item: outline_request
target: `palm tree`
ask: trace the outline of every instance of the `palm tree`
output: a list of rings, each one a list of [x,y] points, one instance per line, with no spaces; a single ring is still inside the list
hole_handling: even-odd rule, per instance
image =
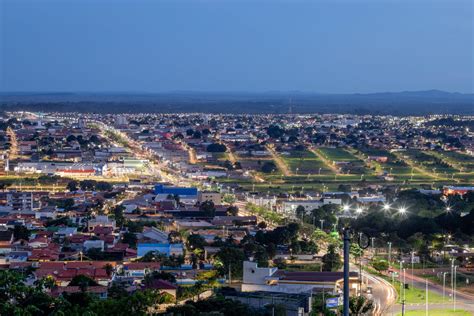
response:
[[[350,311],[350,315],[357,316],[370,315],[374,307],[373,302],[373,301],[368,299],[363,296],[360,296],[356,297],[350,297],[349,306]]]

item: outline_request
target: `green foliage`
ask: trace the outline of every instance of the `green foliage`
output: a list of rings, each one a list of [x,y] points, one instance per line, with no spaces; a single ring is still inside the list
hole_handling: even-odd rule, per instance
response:
[[[227,148],[224,144],[214,143],[207,146],[207,152],[226,152]]]
[[[276,164],[272,161],[268,161],[264,163],[261,168],[261,171],[265,173],[271,173],[277,170],[277,168]]]
[[[16,240],[22,239],[25,240],[29,240],[30,234],[31,234],[27,227],[22,225],[15,225],[14,228],[13,233],[15,241]]]
[[[204,248],[207,244],[205,240],[201,235],[197,234],[192,234],[188,236],[187,240],[187,244],[188,248],[192,250],[195,249],[204,249]]]
[[[370,315],[372,310],[374,309],[374,302],[368,299],[363,296],[355,296],[357,297],[352,296],[349,300],[349,304],[350,314],[355,316]]]
[[[330,244],[332,245],[329,245],[327,253],[322,257],[323,267],[322,266],[323,271],[336,271],[341,268],[342,264],[340,255],[336,252],[336,248],[335,245]]]
[[[237,248],[233,247],[225,246],[220,249],[216,256],[223,265],[219,268],[220,275],[224,275],[228,274],[230,268],[232,278],[241,277],[242,275],[243,262],[246,258],[246,257],[242,249]]]
[[[374,269],[378,271],[379,272],[386,271],[389,269],[389,265],[388,261],[381,259],[376,259],[371,262],[371,263]]]
[[[53,281],[46,279],[41,280],[30,286],[24,284],[25,276],[16,272],[5,270],[0,270],[0,315],[42,316],[50,315],[93,316],[111,316],[148,315],[150,308],[169,301],[169,296],[164,294],[160,294],[155,291],[138,291],[132,294],[122,291],[116,291],[112,298],[105,299],[100,299],[84,291],[77,293],[65,294],[61,297],[56,298],[46,293],[45,289],[53,287]],[[73,279],[73,284],[80,286],[86,284],[93,285],[91,281],[83,277]]]
[[[200,204],[199,208],[204,214],[204,216],[210,217],[214,217],[216,209],[214,203],[211,201],[205,201]]]
[[[122,227],[125,222],[124,212],[125,208],[125,207],[121,205],[117,205],[113,208],[112,212],[114,216],[116,223],[117,226]]]
[[[176,278],[173,274],[162,271],[153,271],[153,272],[146,275],[144,281],[145,284],[149,284],[153,282],[153,280],[163,280],[168,281],[172,283],[174,283],[176,282]]]
[[[129,232],[125,232],[122,237],[122,242],[128,244],[129,244],[130,248],[136,248],[137,244],[137,237],[135,233]]]
[[[214,315],[237,316],[249,315],[260,316],[264,314],[238,301],[228,299],[218,298],[211,298],[206,300],[200,300],[196,302],[191,301],[187,301],[184,305],[180,306],[174,306],[167,309],[167,313],[171,313],[176,316],[181,315]],[[214,312],[218,312],[218,314],[211,314]]]

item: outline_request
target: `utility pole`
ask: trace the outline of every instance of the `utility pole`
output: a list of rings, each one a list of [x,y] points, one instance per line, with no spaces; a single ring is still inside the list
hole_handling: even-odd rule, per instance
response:
[[[428,300],[429,300],[428,297],[428,281],[426,278],[425,282],[426,286],[426,295],[425,293],[426,301],[426,305],[425,303],[426,311],[426,316],[428,316],[429,307]]]
[[[446,277],[446,273],[448,272],[443,272],[443,303],[445,299],[445,289]]]
[[[391,260],[391,249],[392,243],[390,242],[388,242],[388,248],[389,246],[388,255],[388,260],[389,266],[390,268]]]
[[[454,285],[453,289],[454,289],[453,293],[453,297],[454,313],[456,310],[456,281],[457,283],[456,276],[456,271],[458,266],[454,266]]]
[[[349,256],[350,242],[349,229],[345,227],[344,232],[344,249],[343,247],[344,255],[344,277],[343,298],[343,316],[349,316]]]

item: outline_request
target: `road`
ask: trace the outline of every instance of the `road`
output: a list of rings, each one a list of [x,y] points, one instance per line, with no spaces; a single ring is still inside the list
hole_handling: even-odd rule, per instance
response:
[[[389,310],[396,304],[397,297],[397,293],[394,287],[388,282],[384,279],[380,277],[370,274],[366,271],[362,271],[362,283],[372,288],[372,293],[367,295],[374,303],[374,308],[373,315],[376,316],[382,315],[386,315]],[[350,270],[354,272],[360,272],[358,264],[350,264]]]
[[[389,310],[396,304],[397,297],[397,293],[391,284],[382,278],[363,272],[362,277],[368,281],[368,285],[372,287],[372,296],[371,298],[374,302],[375,307],[373,315],[386,315]]]
[[[474,295],[470,295],[456,290],[456,309],[469,311],[474,313]],[[445,291],[446,299],[446,303],[429,303],[428,306],[431,309],[450,309],[454,307],[454,303],[452,299],[452,292],[450,286],[446,285]],[[426,280],[418,276],[410,274],[409,269],[405,270],[405,275],[406,283],[411,285],[412,281],[415,288],[426,289]],[[428,281],[428,290],[443,296],[443,288],[441,285]],[[406,310],[424,310],[427,306],[424,304],[406,304]],[[401,312],[401,306],[399,303],[398,306],[392,307],[392,312]],[[429,301],[429,295],[428,298]]]

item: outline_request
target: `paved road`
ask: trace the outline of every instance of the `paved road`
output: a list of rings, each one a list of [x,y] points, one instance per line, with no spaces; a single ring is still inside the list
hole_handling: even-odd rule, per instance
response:
[[[472,311],[474,316],[474,296],[458,291],[456,291],[456,309],[463,310]],[[429,303],[428,308],[433,309],[454,308],[454,303],[452,299],[452,295],[451,288],[447,285],[445,291],[446,299],[446,303]],[[412,281],[415,288],[426,289],[426,280],[410,273],[407,269],[405,272],[406,283],[411,285]],[[443,287],[439,284],[428,281],[428,290],[443,296]],[[406,304],[406,310],[425,310],[427,305],[420,303],[422,304]],[[401,312],[401,305],[399,304],[396,306],[392,307],[391,311]]]
[[[368,285],[372,287],[372,300],[374,301],[375,307],[373,315],[386,315],[389,310],[395,305],[397,297],[397,293],[391,284],[382,278],[364,272],[362,273],[363,279],[368,280]]]

